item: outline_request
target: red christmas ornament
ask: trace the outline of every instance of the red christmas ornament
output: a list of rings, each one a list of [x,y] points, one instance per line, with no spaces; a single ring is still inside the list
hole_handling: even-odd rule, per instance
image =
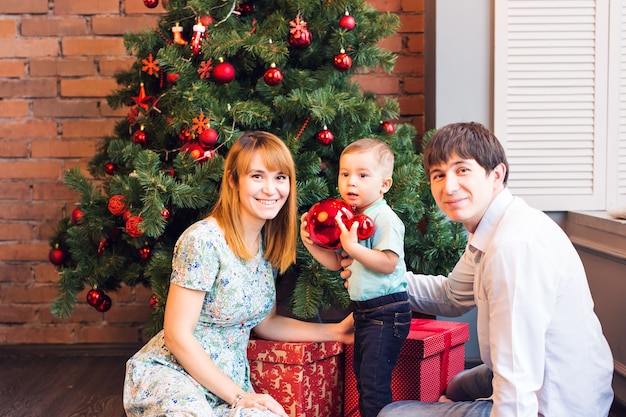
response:
[[[169,209],[165,208],[163,208],[160,212],[160,214],[166,219],[164,220],[169,220],[171,216],[171,213]]]
[[[129,220],[128,219],[132,216],[132,213],[129,211],[131,210],[126,210],[123,214],[123,219],[125,222]]]
[[[100,241],[97,252],[101,257],[104,253],[104,251],[108,241],[107,240],[106,238]]]
[[[55,244],[54,248],[51,249],[49,253],[49,261],[53,264],[57,266],[62,265],[65,259],[66,254],[63,250],[59,248],[58,244]]]
[[[316,136],[316,138],[317,142],[324,146],[326,146],[330,144],[334,139],[334,137],[333,133],[324,126],[324,129],[318,132]]]
[[[86,296],[86,300],[88,304],[95,307],[102,299],[105,295],[103,291],[99,289],[96,288],[89,290]]]
[[[193,36],[191,42],[191,50],[193,55],[197,55],[200,53],[202,40],[204,39],[205,35],[206,27],[202,23],[198,22],[197,24],[193,26]]]
[[[234,80],[235,76],[235,69],[231,63],[225,62],[221,62],[216,65],[213,71],[213,79],[218,82],[224,84],[229,83]]]
[[[171,73],[166,75],[166,79],[169,84],[174,85],[176,84],[179,77],[179,74],[175,73]]]
[[[149,246],[145,246],[141,248],[140,247],[139,252],[141,259],[146,260],[150,259],[151,255],[151,250],[152,250]]]
[[[111,175],[112,175],[115,173],[116,167],[113,163],[109,162],[105,164],[105,170],[106,174]]]
[[[218,141],[218,132],[214,129],[208,127],[198,134],[198,139],[201,146],[205,148],[213,149]]]
[[[288,42],[290,46],[298,49],[304,49],[310,46],[312,39],[312,35],[309,29],[306,27],[307,23],[303,20],[301,20],[299,15],[294,19],[296,20],[290,22],[291,30],[288,38]]]
[[[340,27],[347,30],[348,31],[353,30],[356,25],[355,19],[346,11],[344,16],[341,17],[339,21],[339,27]]]
[[[207,160],[212,158],[215,154],[215,150],[205,150],[202,146],[198,141],[191,141],[186,143],[181,147],[181,151],[189,153],[197,162],[201,163]]]
[[[114,215],[122,215],[126,210],[126,198],[122,195],[114,195],[109,199],[108,204],[108,208],[110,212]]]
[[[152,294],[149,301],[151,307],[155,309],[158,304],[158,300],[159,301],[157,296],[155,295],[157,294]]]
[[[381,127],[383,131],[389,134],[393,134],[395,132],[395,128],[394,124],[388,121],[383,121],[385,122],[381,122]]]
[[[144,0],[144,5],[149,8],[154,8],[158,6],[159,0]]]
[[[352,65],[352,61],[351,57],[347,54],[343,48],[339,51],[341,52],[333,58],[333,65],[337,70],[342,72],[348,70]]]
[[[203,26],[207,27],[212,24],[214,20],[213,19],[211,15],[201,15],[199,19],[200,22]]]
[[[142,125],[139,130],[136,131],[133,135],[133,142],[138,144],[144,147],[147,143],[147,136],[145,131],[144,130],[144,126]]]
[[[84,219],[84,213],[77,207],[75,208],[74,208],[71,214],[71,218],[72,222],[76,225],[82,224],[82,223]]]
[[[264,76],[264,81],[270,86],[275,86],[279,85],[282,81],[283,77],[282,71],[276,67],[275,63],[272,63],[269,69],[265,71]]]
[[[241,4],[235,10],[238,12],[241,17],[244,17],[252,13],[254,8],[253,4],[250,2],[246,2]]]
[[[349,229],[354,221],[356,220],[356,216],[351,206],[342,200],[337,198],[328,198],[314,204],[309,210],[306,219],[306,229],[309,234],[311,239],[315,244],[328,249],[337,249],[341,247],[340,236],[340,230],[336,222],[337,214],[340,214],[341,219],[345,226]],[[374,231],[373,222],[369,217],[361,214],[357,235],[361,240],[369,238]],[[365,220],[369,218],[369,223]],[[367,223],[365,227],[362,226]]]
[[[193,136],[191,132],[188,128],[183,128],[179,134],[179,139],[184,143],[189,141],[193,139]]]
[[[354,218],[354,222],[358,222],[359,225],[357,229],[357,236],[359,240],[365,240],[372,236],[375,226],[373,221],[370,217],[366,215],[361,213],[362,214],[357,214]]]
[[[126,222],[126,230],[129,236],[134,237],[139,237],[143,235],[143,232],[139,229],[139,225],[143,222],[143,218],[139,216],[130,216]]]
[[[180,44],[178,45],[183,45],[187,44],[187,41],[183,39],[182,35],[183,29],[183,28],[177,21],[176,25],[171,28],[171,30],[173,34],[174,40],[173,38],[173,43]]]
[[[96,310],[100,312],[104,312],[108,311],[111,307],[112,303],[111,298],[107,295],[103,293],[98,303],[94,306]]]

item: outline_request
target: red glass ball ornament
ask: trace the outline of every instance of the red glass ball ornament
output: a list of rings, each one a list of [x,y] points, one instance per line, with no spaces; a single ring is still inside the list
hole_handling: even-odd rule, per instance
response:
[[[183,128],[179,134],[179,138],[183,143],[186,142],[187,142],[193,139],[193,136],[190,130],[186,128]]]
[[[159,4],[159,0],[144,0],[144,5],[149,8],[155,8]]]
[[[276,68],[275,64],[271,64],[273,65],[267,70],[265,72],[263,77],[267,85],[271,86],[275,86],[279,85],[282,81],[283,77],[282,71],[278,68]]]
[[[386,121],[381,123],[381,127],[383,131],[389,134],[393,134],[395,132],[395,128],[394,124],[388,121]]]
[[[166,79],[169,84],[175,85],[180,75],[176,73],[170,73],[166,75]]]
[[[99,289],[95,288],[87,292],[86,299],[87,303],[90,305],[95,307],[105,295],[103,291]]]
[[[169,220],[171,216],[171,213],[169,209],[165,208],[163,208],[160,212],[161,215],[165,220]]]
[[[206,14],[200,16],[199,20],[202,25],[206,27],[210,26],[213,22],[214,21],[211,15],[206,15]]]
[[[220,83],[225,84],[229,83],[234,80],[235,76],[235,69],[233,65],[227,62],[221,62],[215,66],[214,70],[212,75],[214,80]]]
[[[289,34],[288,42],[290,46],[299,49],[304,49],[310,46],[312,41],[312,35],[309,29],[303,28],[302,30],[294,32]]]
[[[346,14],[340,18],[339,23],[339,27],[340,27],[347,30],[348,31],[353,30],[356,25],[355,18],[350,15],[349,15],[347,11]]]
[[[155,295],[157,294],[152,294],[149,301],[151,307],[155,309],[158,304],[158,300],[159,301],[157,296]]]
[[[198,138],[200,145],[206,148],[210,148],[210,149],[214,148],[218,141],[218,133],[215,129],[207,128],[202,131],[199,135]]]
[[[353,218],[354,222],[358,222],[357,232],[357,236],[359,240],[365,240],[372,236],[375,226],[373,221],[370,217],[366,215],[361,213],[362,214],[358,214]]]
[[[106,174],[111,175],[113,175],[114,174],[116,170],[116,166],[113,163],[109,162],[105,164],[105,170]]]
[[[150,258],[152,254],[151,252],[152,250],[149,246],[145,246],[141,248],[140,247],[139,252],[141,259],[146,260],[150,259]]]
[[[77,207],[75,208],[74,208],[71,214],[71,218],[72,222],[76,225],[82,224],[82,223],[84,219],[84,213]]]
[[[111,214],[118,216],[123,214],[126,210],[126,198],[122,195],[114,195],[109,199],[108,204],[108,208]]]
[[[133,135],[133,142],[138,144],[142,146],[145,146],[147,142],[147,136],[144,130],[142,129],[141,129],[136,131]]]
[[[65,259],[65,252],[57,246],[56,246],[50,250],[49,255],[49,261],[53,264],[57,266],[62,265]]]
[[[143,232],[139,229],[139,225],[143,222],[143,218],[139,216],[130,216],[126,222],[126,226],[125,227],[127,232],[129,236],[134,237],[139,237],[143,235]]]
[[[333,66],[339,71],[343,72],[351,68],[352,64],[352,60],[350,56],[342,50],[339,54],[335,55],[333,59]]]
[[[108,311],[111,307],[112,303],[111,298],[107,295],[103,293],[103,294],[98,303],[94,306],[96,310],[100,312],[104,312]]]
[[[328,145],[334,140],[334,136],[332,132],[326,128],[323,129],[323,130],[317,133],[316,138],[317,142],[324,146]]]
[[[341,215],[341,219],[349,229],[351,221],[355,215],[352,207],[342,200],[335,198],[328,198],[314,204],[308,211],[306,219],[306,229],[309,234],[312,241],[319,246],[329,249],[337,249],[341,247],[340,236],[340,231],[336,222],[336,217],[339,212]]]

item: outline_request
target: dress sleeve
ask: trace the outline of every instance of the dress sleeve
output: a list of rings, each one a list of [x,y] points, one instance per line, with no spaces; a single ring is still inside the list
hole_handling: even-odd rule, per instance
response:
[[[171,282],[185,288],[203,291],[208,291],[213,285],[219,270],[218,246],[209,233],[200,233],[196,230],[192,231],[188,230],[182,234],[175,246],[173,256]]]

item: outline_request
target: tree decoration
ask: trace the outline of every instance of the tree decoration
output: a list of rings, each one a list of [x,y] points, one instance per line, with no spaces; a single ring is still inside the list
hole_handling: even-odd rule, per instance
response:
[[[275,86],[279,85],[282,81],[283,77],[282,71],[278,68],[277,68],[275,63],[272,63],[269,69],[265,71],[264,76],[264,80],[268,86]]]
[[[149,260],[152,255],[152,249],[149,245],[145,244],[142,248],[139,249],[139,253],[142,260]]]
[[[103,295],[98,303],[94,307],[97,311],[102,312],[106,312],[111,309],[112,303],[111,299],[108,295],[104,294]]]
[[[381,127],[384,132],[388,134],[393,134],[395,131],[395,125],[392,123],[388,121],[385,121],[381,122]]]
[[[336,198],[327,198],[316,203],[311,207],[307,213],[306,222],[306,229],[309,234],[312,241],[318,245],[328,249],[341,249],[340,232],[336,219],[338,215],[346,227],[350,229],[355,221],[359,222],[357,233],[359,239],[362,240],[368,239],[374,232],[374,224],[371,218],[363,214],[358,217],[351,206],[343,200]]]
[[[327,126],[324,126],[323,130],[319,131],[316,136],[316,138],[317,142],[324,146],[328,145],[334,140],[334,136],[332,132],[328,130]]]
[[[53,264],[57,266],[62,265],[64,261],[66,256],[65,252],[61,249],[60,250],[59,245],[60,244],[56,243],[49,253],[49,261]]]
[[[211,74],[211,71],[213,68],[211,64],[211,60],[207,60],[209,61],[204,61],[200,63],[200,67],[198,68],[197,72],[200,76],[201,79],[206,79],[210,78]]]
[[[304,49],[310,46],[312,39],[312,35],[310,31],[307,27],[307,23],[303,20],[301,20],[299,13],[294,20],[289,22],[291,27],[288,40],[289,45],[295,48],[300,49]]]
[[[150,53],[147,59],[143,59],[142,62],[143,66],[142,67],[142,71],[146,72],[149,75],[154,75],[158,76],[159,72],[160,72],[160,68],[158,65],[159,60],[154,60],[153,55]]]
[[[169,220],[171,216],[171,213],[169,209],[165,208],[163,208],[160,212],[161,216],[166,220]]]
[[[215,151],[212,149],[205,149],[198,141],[194,140],[184,144],[181,148],[181,151],[189,153],[197,162],[201,163],[206,161],[210,159],[215,155]]]
[[[159,0],[144,0],[144,5],[149,8],[154,8],[158,6]]]
[[[136,131],[133,135],[133,142],[138,144],[142,146],[146,146],[147,142],[147,135],[145,131],[145,126],[141,125],[140,129]]]
[[[95,307],[100,301],[104,295],[105,295],[103,291],[97,288],[92,288],[94,289],[89,290],[86,295],[86,300],[88,304]]]
[[[214,21],[212,16],[210,15],[205,14],[200,16],[199,21],[205,28],[211,25],[213,22]]]
[[[115,172],[117,168],[116,165],[110,162],[107,162],[105,165],[105,170],[106,174],[111,175],[113,175]]]
[[[352,65],[352,60],[351,58],[342,47],[339,54],[335,55],[333,59],[333,65],[337,70],[342,72],[348,70]]]
[[[233,65],[227,62],[223,62],[223,58],[220,58],[220,63],[215,66],[213,73],[213,79],[219,83],[225,84],[229,83],[234,80],[235,76],[235,69]]]
[[[104,238],[102,239],[101,239],[100,243],[99,243],[97,251],[100,256],[104,255],[104,251],[108,242],[109,241],[105,238]]]
[[[209,125],[210,121],[210,119],[204,115],[203,111],[201,111],[198,117],[194,117],[192,120],[193,125],[192,129],[198,133],[198,134],[205,130],[208,125]]]
[[[244,17],[249,15],[253,12],[254,8],[254,4],[250,1],[246,1],[248,2],[241,3],[235,10],[239,15],[239,16]]]
[[[193,27],[193,32],[192,39],[190,44],[192,53],[194,56],[199,54],[201,50],[201,44],[205,34],[206,28],[199,20]]]
[[[82,224],[84,220],[84,214],[82,210],[78,207],[76,207],[72,210],[71,215],[71,219],[73,224],[78,225]]]
[[[152,102],[152,97],[146,95],[145,87],[143,82],[141,83],[140,84],[140,88],[138,96],[133,97],[132,99],[135,104],[140,107],[147,111],[149,107],[148,103]]]
[[[166,75],[166,79],[168,83],[172,85],[176,85],[177,81],[180,76],[179,74],[175,73],[170,73]]]
[[[203,148],[207,149],[213,149],[218,141],[218,132],[214,129],[211,128],[207,125],[205,129],[201,131],[198,137],[199,142]]]
[[[351,31],[356,25],[355,18],[350,15],[348,11],[346,11],[344,15],[340,18],[339,23],[339,27],[340,27],[347,30],[347,31]]]
[[[173,43],[181,45],[186,45],[187,41],[182,37],[183,28],[177,21],[176,25],[171,28],[171,30],[173,34]]]
[[[108,210],[114,215],[118,216],[123,214],[127,210],[126,203],[126,197],[122,195],[114,195],[109,199],[108,204]]]
[[[189,141],[193,139],[193,135],[191,131],[187,128],[183,128],[179,133],[179,139],[184,143]]]
[[[126,222],[125,228],[128,235],[135,238],[143,235],[143,233],[138,226],[143,222],[143,218],[139,216],[130,216]]]
[[[152,294],[149,300],[150,306],[155,309],[158,304],[159,300],[156,294]]]

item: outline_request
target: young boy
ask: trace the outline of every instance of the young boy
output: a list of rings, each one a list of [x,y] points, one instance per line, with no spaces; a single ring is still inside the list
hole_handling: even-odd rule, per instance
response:
[[[355,328],[354,359],[353,365],[359,394],[359,405],[361,417],[376,417],[379,411],[392,401],[391,374],[398,358],[401,347],[408,334],[412,315],[406,290],[404,254],[404,226],[401,220],[386,203],[383,196],[391,188],[394,159],[393,151],[384,142],[374,139],[365,138],[356,141],[347,146],[340,156],[338,186],[342,199],[352,206],[358,214],[364,213],[374,221],[374,233],[369,239],[359,242],[357,236],[357,222],[348,231],[340,219],[336,220],[342,233],[340,237],[342,248],[354,261],[350,268],[352,274],[349,285],[349,294],[356,307],[354,312]],[[341,270],[341,252],[323,248],[314,244],[305,229],[306,213],[302,218],[301,237],[304,244],[315,259],[330,270]]]

